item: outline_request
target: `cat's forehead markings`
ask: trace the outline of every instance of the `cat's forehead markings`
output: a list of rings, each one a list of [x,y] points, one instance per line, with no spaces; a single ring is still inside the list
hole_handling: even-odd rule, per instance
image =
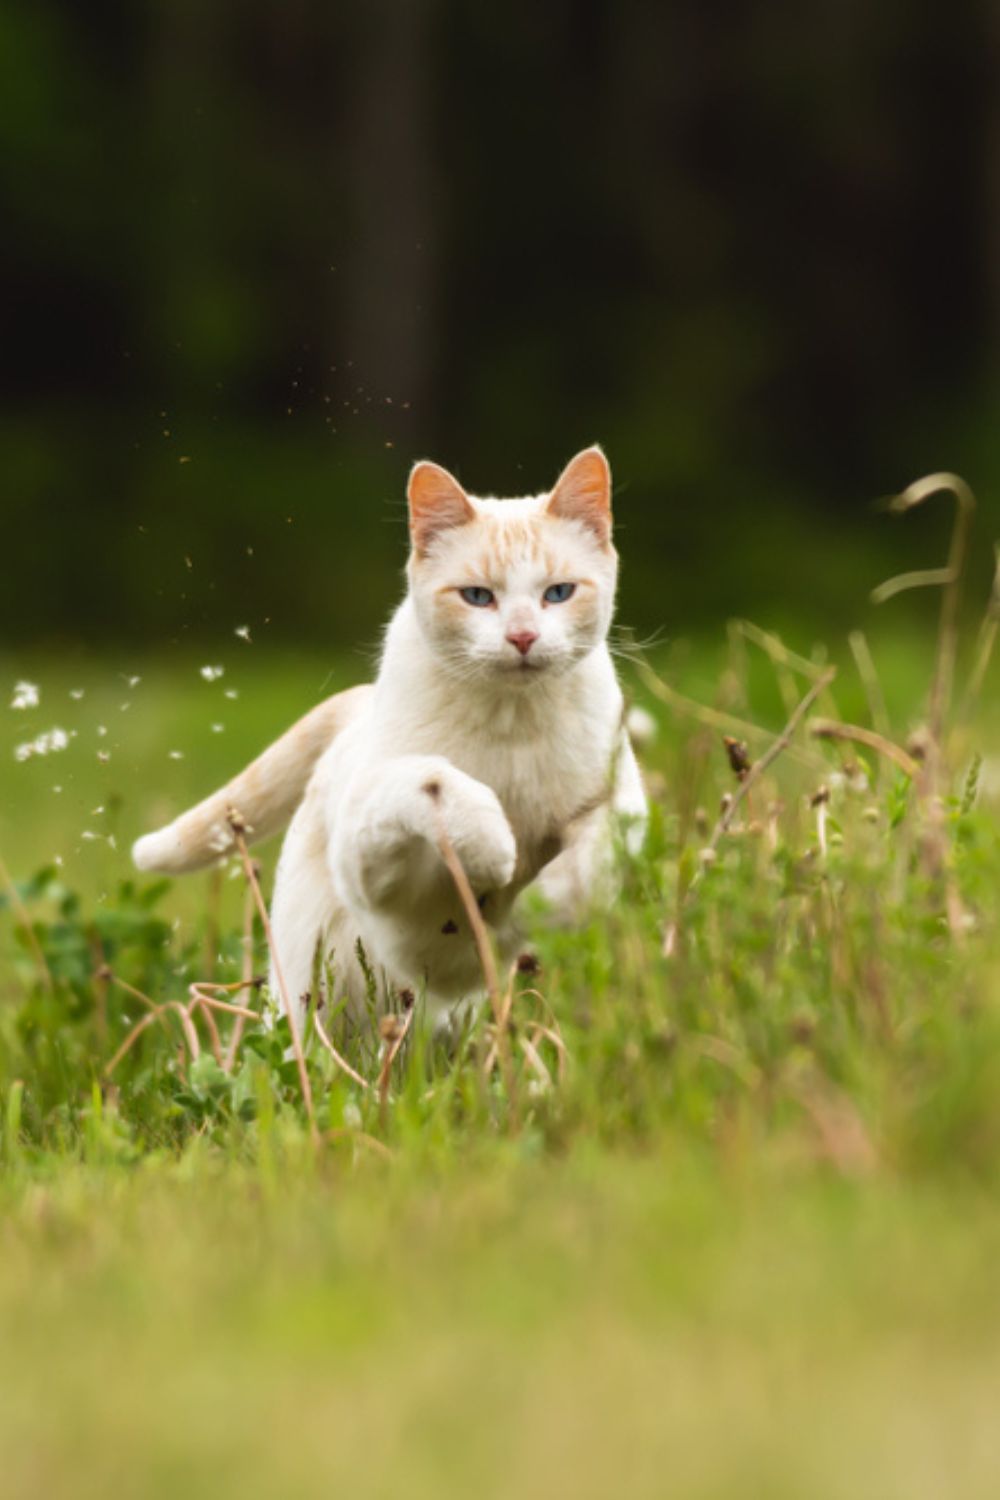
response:
[[[539,565],[542,550],[537,540],[533,538],[500,537],[488,540],[478,554],[479,566],[485,571],[495,575],[512,573],[526,567],[535,567]]]
[[[552,554],[549,548],[544,515],[536,513],[510,515],[492,514],[480,515],[481,550],[478,557],[482,566],[492,569],[509,569],[524,564],[550,567]]]
[[[537,527],[524,517],[500,518],[489,517],[485,519],[486,541],[486,550],[500,565],[509,566],[517,559],[535,551],[538,545]]]

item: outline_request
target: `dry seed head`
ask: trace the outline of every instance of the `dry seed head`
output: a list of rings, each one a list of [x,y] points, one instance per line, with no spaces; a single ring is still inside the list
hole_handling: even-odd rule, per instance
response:
[[[741,780],[746,776],[751,768],[748,747],[746,743],[729,736],[723,736],[723,744],[726,751],[730,767],[734,774]]]
[[[830,802],[830,791],[829,787],[822,784],[810,798],[810,806],[815,808]]]
[[[401,1018],[397,1015],[390,1013],[383,1016],[379,1022],[379,1032],[383,1041],[390,1045],[399,1040],[403,1033],[404,1024]]]
[[[911,735],[907,745],[907,749],[912,758],[921,763],[927,760],[932,747],[932,739],[929,729],[925,726],[919,726]]]
[[[517,956],[516,965],[517,972],[522,975],[531,976],[537,975],[540,971],[541,965],[536,955],[530,952],[523,952]]]
[[[229,807],[226,811],[226,819],[235,834],[245,834],[248,830],[248,826],[242,815],[236,807]]]
[[[807,1012],[801,1010],[789,1020],[789,1031],[792,1041],[800,1045],[810,1045],[816,1033],[816,1025],[815,1018]]]
[[[678,1041],[678,1035],[676,1030],[669,1022],[664,1022],[653,1029],[650,1033],[648,1039],[648,1044],[651,1049],[664,1053],[671,1053],[675,1048]]]

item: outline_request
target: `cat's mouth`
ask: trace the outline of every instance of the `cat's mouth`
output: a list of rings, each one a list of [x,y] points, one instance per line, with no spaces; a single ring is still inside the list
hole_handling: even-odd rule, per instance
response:
[[[533,676],[538,676],[546,670],[549,664],[547,661],[539,659],[533,660],[526,656],[514,661],[504,659],[499,665],[504,674],[510,676],[521,679]]]
[[[549,675],[559,660],[548,655],[538,656],[532,653],[523,657],[515,657],[511,655],[491,655],[487,658],[482,659],[482,670],[490,676],[514,683],[528,684]]]

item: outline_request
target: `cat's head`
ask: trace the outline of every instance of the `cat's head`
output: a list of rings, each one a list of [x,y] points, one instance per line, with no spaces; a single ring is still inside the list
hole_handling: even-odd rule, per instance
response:
[[[428,461],[414,465],[408,487],[411,552],[408,568],[410,594],[423,632],[447,670],[464,679],[488,677],[524,684],[570,669],[606,637],[612,616],[618,561],[611,540],[611,478],[608,462],[598,446],[582,451],[569,463],[550,492],[518,499],[478,498],[466,493],[451,473]]]

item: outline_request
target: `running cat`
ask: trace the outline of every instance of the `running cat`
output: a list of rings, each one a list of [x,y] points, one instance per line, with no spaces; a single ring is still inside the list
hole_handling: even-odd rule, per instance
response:
[[[603,451],[592,446],[571,461],[549,493],[509,500],[469,496],[450,473],[429,461],[415,464],[408,485],[410,540],[407,594],[389,624],[376,683],[336,695],[306,716],[230,784],[159,832],[138,839],[132,854],[139,869],[176,872],[199,867],[232,850],[228,812],[235,807],[256,838],[275,832],[292,815],[278,866],[271,915],[277,957],[293,1006],[310,992],[316,971],[333,972],[336,995],[360,1013],[366,986],[356,950],[359,939],[381,984],[425,993],[432,1019],[483,990],[469,925],[437,845],[444,826],[503,951],[514,941],[511,911],[517,895],[536,879],[551,902],[574,910],[607,893],[614,823],[624,817],[632,843],[641,836],[647,806],[640,775],[623,723],[623,700],[607,644],[617,577],[617,558],[611,539],[611,477]]]

